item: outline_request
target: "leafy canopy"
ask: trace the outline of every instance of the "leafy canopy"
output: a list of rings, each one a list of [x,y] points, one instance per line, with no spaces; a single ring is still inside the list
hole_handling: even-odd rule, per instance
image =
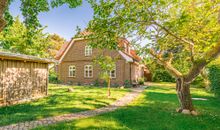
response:
[[[28,42],[29,38],[27,34],[28,30],[25,25],[21,22],[19,21],[19,17],[16,17],[14,22],[9,28],[8,26],[7,32],[3,31],[0,34],[0,49],[1,47],[4,51],[5,50],[16,53],[20,53],[24,54],[33,55],[41,57],[50,57],[49,52],[48,54],[48,49],[53,45],[50,41],[48,34],[43,33],[43,28],[38,29],[35,33],[34,37],[33,38],[33,42],[32,44],[28,44]]]
[[[108,1],[100,0],[89,0],[94,10],[94,19],[89,24],[88,28],[94,32],[94,38],[96,41],[97,46],[113,46],[114,49],[118,37],[126,37],[136,42],[144,39],[148,39],[144,46],[141,46],[140,51],[141,53],[146,55],[149,53],[149,49],[153,49],[155,54],[153,57],[157,59],[161,59],[164,61],[173,63],[173,65],[168,65],[173,71],[188,74],[194,65],[202,63],[206,64],[215,58],[218,47],[215,47],[219,44],[220,36],[220,28],[218,18],[220,8],[219,4],[220,0],[155,0],[139,0],[135,1],[131,0],[113,0],[115,1],[107,0]]]

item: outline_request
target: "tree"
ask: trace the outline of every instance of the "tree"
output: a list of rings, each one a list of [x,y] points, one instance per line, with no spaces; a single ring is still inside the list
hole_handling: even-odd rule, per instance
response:
[[[66,40],[58,35],[59,34],[51,34],[53,35],[49,35],[49,45],[51,45],[47,47],[49,47],[48,50],[50,52],[48,52],[51,58],[54,58],[55,57],[57,53],[65,42],[66,42]]]
[[[94,63],[98,65],[99,65],[99,66],[101,69],[101,73],[100,75],[101,79],[105,80],[108,84],[108,97],[112,96],[111,95],[110,87],[111,85],[111,78],[110,73],[114,70],[116,66],[115,65],[115,59],[113,59],[113,58],[109,56],[105,56],[101,55],[102,56],[98,56],[96,60],[94,60]]]
[[[82,0],[21,0],[21,6],[20,8],[24,17],[24,22],[26,26],[29,30],[29,34],[30,36],[33,35],[34,31],[35,30],[40,27],[41,27],[40,23],[37,17],[39,13],[49,11],[50,7],[54,8],[60,6],[64,4],[68,4],[69,6],[69,8],[74,8],[78,6],[82,3]],[[0,0],[0,32],[1,32],[7,23],[4,18],[5,13],[9,13],[7,11],[7,9],[9,5],[13,0]]]
[[[49,57],[48,50],[48,48],[50,48],[52,44],[49,44],[50,38],[49,40],[48,34],[43,33],[43,29],[45,28],[39,28],[41,29],[37,30],[33,38],[33,42],[34,43],[30,44],[27,42],[29,38],[27,35],[28,30],[22,22],[20,22],[19,17],[16,17],[13,24],[9,27],[8,27],[7,31],[4,31],[0,32],[0,48],[1,48],[8,51],[16,53],[20,53],[24,54],[33,55],[41,57]]]
[[[220,11],[219,0],[175,0],[176,1],[168,0],[153,1],[139,0],[136,1],[124,0],[107,1],[99,0],[101,1],[89,0],[94,10],[94,19],[90,21],[88,29],[89,29],[94,33],[90,37],[96,41],[97,46],[112,46],[116,48],[116,42],[118,37],[127,37],[136,41],[142,39],[148,39],[148,41],[142,49],[143,54],[150,53],[152,58],[156,59],[158,63],[162,65],[176,80],[176,89],[180,105],[178,112],[194,113],[195,109],[192,103],[190,92],[190,85],[195,78],[200,74],[204,67],[219,56],[220,52]],[[186,69],[179,69],[173,65],[179,58],[177,57],[182,57],[184,62],[188,63],[183,65]]]

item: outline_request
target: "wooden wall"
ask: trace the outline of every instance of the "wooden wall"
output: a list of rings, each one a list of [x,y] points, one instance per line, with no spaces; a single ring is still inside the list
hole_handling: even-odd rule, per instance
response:
[[[48,64],[46,63],[42,63],[28,62],[12,60],[1,60],[0,58],[0,105],[7,105],[14,104],[25,101],[40,97],[47,95],[48,77]]]

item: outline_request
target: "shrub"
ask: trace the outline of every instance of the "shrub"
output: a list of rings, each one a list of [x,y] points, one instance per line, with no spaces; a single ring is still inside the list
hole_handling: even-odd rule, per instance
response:
[[[144,78],[139,78],[138,81],[139,86],[140,85],[144,85],[144,80],[145,82]]]
[[[116,88],[120,86],[119,84],[115,83],[111,85],[111,86]]]
[[[152,77],[153,81],[154,82],[175,82],[175,80],[166,70],[162,69],[158,69],[154,71],[153,74],[153,79]]]
[[[216,65],[211,65],[208,67],[209,71],[208,75],[210,82],[211,91],[212,91],[216,94],[214,95],[220,96],[220,64],[214,64]]]
[[[104,80],[102,86],[104,87],[108,87],[108,83]]]
[[[192,83],[192,87],[205,88],[207,87],[207,83],[206,85],[205,80],[201,75],[197,76],[196,78]]]
[[[79,83],[78,81],[77,86],[81,86],[82,85],[80,81]]]
[[[99,87],[100,85],[100,84],[98,79],[96,79],[93,84],[95,87]]]
[[[126,87],[132,87],[132,85],[129,80],[125,80],[124,85]]]
[[[59,82],[57,74],[54,70],[50,70],[49,73],[49,83],[54,83],[55,84],[60,83],[60,80]]]

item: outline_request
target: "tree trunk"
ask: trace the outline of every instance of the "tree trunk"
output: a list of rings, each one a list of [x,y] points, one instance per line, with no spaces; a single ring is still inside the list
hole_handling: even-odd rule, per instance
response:
[[[178,97],[180,104],[180,109],[177,111],[182,112],[184,110],[190,111],[188,112],[194,111],[194,106],[193,108],[192,100],[190,92],[190,84],[183,81],[185,80],[182,78],[178,78],[176,82],[176,89]]]
[[[108,82],[108,97],[112,96],[111,95],[111,91],[110,90],[111,82],[109,77]]]

